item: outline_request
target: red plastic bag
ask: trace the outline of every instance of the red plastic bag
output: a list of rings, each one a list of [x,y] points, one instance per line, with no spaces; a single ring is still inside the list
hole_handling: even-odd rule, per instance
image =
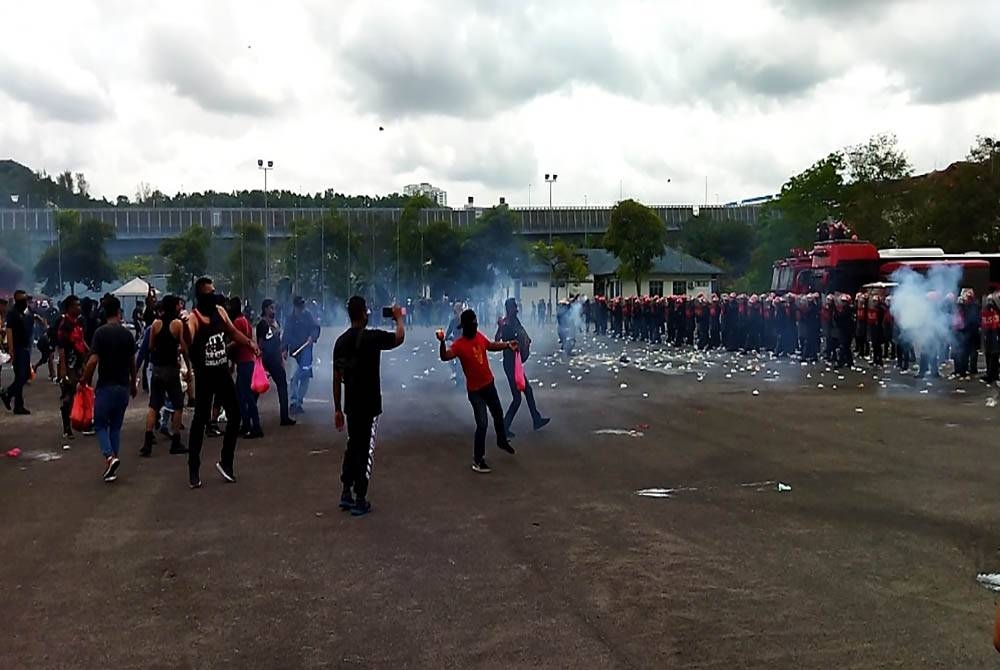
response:
[[[257,358],[254,364],[254,368],[251,381],[251,390],[255,393],[259,395],[265,394],[270,389],[270,383],[261,359]]]
[[[514,361],[514,375],[515,387],[519,392],[523,392],[526,387],[526,381],[520,351],[515,352]]]
[[[94,415],[95,392],[93,388],[88,385],[84,385],[77,388],[72,407],[70,416],[72,428],[79,431],[87,430],[93,423]]]

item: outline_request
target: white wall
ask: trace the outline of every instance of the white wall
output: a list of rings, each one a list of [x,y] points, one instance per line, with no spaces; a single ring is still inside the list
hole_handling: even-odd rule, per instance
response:
[[[547,279],[537,278],[526,279],[522,280],[516,280],[514,295],[518,297],[522,305],[526,305],[530,302],[536,303],[541,299],[548,301],[550,297],[549,289],[550,283]],[[570,294],[583,294],[592,297],[593,287],[592,282],[570,283],[567,287],[558,287],[558,299],[563,300]],[[556,291],[553,287],[551,295],[552,300],[556,301]]]
[[[640,295],[650,295],[650,283],[656,281],[661,281],[663,285],[662,296],[674,295],[673,286],[674,281],[683,281],[685,285],[684,295],[691,298],[703,294],[707,297],[714,291],[718,284],[718,280],[713,280],[709,277],[703,276],[675,275],[651,275],[640,282]],[[628,279],[620,279],[619,283],[621,291],[620,295],[627,297],[635,295],[635,281]]]

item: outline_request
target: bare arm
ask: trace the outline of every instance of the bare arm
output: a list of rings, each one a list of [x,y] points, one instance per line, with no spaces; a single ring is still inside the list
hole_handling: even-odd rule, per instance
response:
[[[443,339],[440,342],[440,359],[443,361],[449,361],[455,359],[456,357],[455,353],[448,348]]]
[[[180,355],[188,371],[189,375],[192,367],[188,352],[188,346],[182,332],[186,329],[183,323],[178,320],[171,323],[171,334],[179,340]]]
[[[405,338],[405,322],[402,313],[402,309],[398,306],[393,306],[393,315],[395,322],[395,346],[398,346],[402,344]]]
[[[341,370],[334,369],[333,382],[333,394],[335,411],[339,413],[342,411],[342,388],[343,378]]]
[[[494,352],[508,350],[516,350],[517,346],[516,341],[505,342],[499,341],[487,342],[487,351]]]
[[[97,353],[92,353],[84,367],[83,373],[80,379],[80,383],[88,386],[92,385],[92,381],[93,375],[97,367],[99,360]]]
[[[157,320],[152,323],[149,342],[148,348],[150,352],[155,351],[155,345],[156,337],[162,328],[162,321]],[[177,333],[176,336],[180,338],[180,333]],[[171,325],[172,332],[173,334],[172,323]]]

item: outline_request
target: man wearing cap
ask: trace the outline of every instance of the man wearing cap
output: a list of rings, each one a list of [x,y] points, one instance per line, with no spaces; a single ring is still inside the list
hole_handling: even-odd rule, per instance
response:
[[[31,413],[24,407],[23,390],[29,378],[31,365],[30,361],[34,326],[34,320],[27,308],[32,297],[22,290],[17,290],[14,294],[14,307],[8,310],[5,320],[8,353],[11,358],[10,362],[14,372],[14,380],[7,389],[0,391],[0,400],[9,411],[13,402],[13,410],[15,415],[27,415]]]
[[[276,320],[275,305],[273,299],[265,299],[262,304],[261,313],[261,318],[256,327],[256,339],[261,352],[262,362],[267,372],[271,377],[276,387],[279,400],[280,420],[280,426],[293,426],[295,422],[289,415],[288,384],[284,364],[288,352],[282,342],[282,335],[280,325]]]
[[[293,311],[286,325],[284,344],[290,356],[296,360],[297,368],[291,380],[290,414],[300,414],[304,413],[303,404],[312,377],[313,347],[320,337],[320,327],[310,312],[305,309],[305,299],[296,295],[293,302]]]

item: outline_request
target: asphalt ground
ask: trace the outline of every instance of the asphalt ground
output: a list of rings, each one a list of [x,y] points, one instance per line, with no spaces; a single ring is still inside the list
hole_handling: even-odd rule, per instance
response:
[[[438,357],[431,330],[414,329],[401,348],[383,356],[385,405],[370,495],[375,513],[355,519],[337,509],[344,435],[332,429],[328,356],[333,334],[325,335],[305,414],[293,428],[278,428],[274,391],[261,398],[266,438],[239,443],[235,484],[224,484],[211,467],[221,441],[207,439],[202,490],[188,490],[184,456],[169,456],[162,436],[151,459],[140,459],[143,396],[128,411],[119,481],[102,483],[103,464],[94,438],[60,439],[56,387],[37,380],[27,393],[30,418],[0,412],[0,447],[23,449],[21,457],[0,459],[0,620],[4,628],[0,668],[598,667],[603,668],[987,668],[998,664],[991,645],[995,596],[976,582],[977,573],[1000,572],[998,483],[995,392],[976,382],[920,381],[866,369],[841,372],[789,362],[583,339],[570,363],[552,355],[552,337],[540,335],[526,369],[550,426],[533,434],[525,406],[515,422],[517,456],[502,454],[487,437],[491,475],[471,471],[473,412]],[[510,399],[496,354],[501,399]]]

